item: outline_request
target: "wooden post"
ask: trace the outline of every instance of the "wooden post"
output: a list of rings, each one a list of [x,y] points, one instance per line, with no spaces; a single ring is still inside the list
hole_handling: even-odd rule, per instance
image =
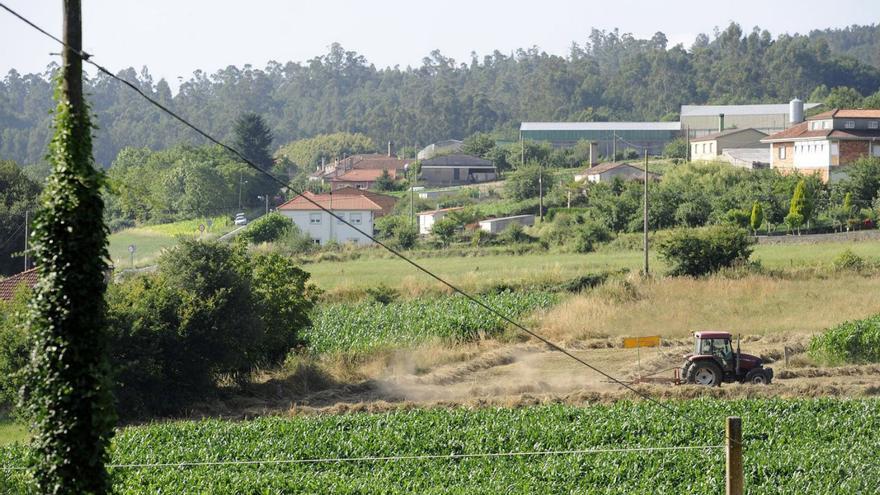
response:
[[[644,197],[643,224],[644,230],[643,234],[644,238],[643,240],[644,248],[644,276],[649,276],[649,250],[648,227],[649,226],[648,219],[648,185],[649,181],[648,168],[648,150],[645,148],[644,157],[645,162],[644,165]]]
[[[726,426],[726,495],[742,495],[744,492],[744,480],[742,450],[742,421],[740,417],[727,417]]]
[[[784,364],[785,368],[788,368],[789,364],[789,360],[790,350],[788,346],[784,346]]]

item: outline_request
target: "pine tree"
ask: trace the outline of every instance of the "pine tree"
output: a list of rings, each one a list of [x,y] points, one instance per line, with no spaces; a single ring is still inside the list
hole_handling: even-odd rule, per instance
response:
[[[750,221],[750,225],[752,229],[754,235],[757,235],[757,231],[762,225],[764,220],[764,216],[763,209],[759,201],[754,201],[751,213]]]
[[[241,152],[245,157],[265,170],[272,170],[273,161],[270,149],[273,139],[272,133],[262,116],[254,113],[245,113],[237,118],[234,125],[234,131],[235,137],[233,142],[234,148]]]
[[[791,200],[789,212],[785,219],[786,224],[792,229],[795,229],[800,235],[800,228],[803,224],[805,220],[805,213],[804,213],[806,206],[805,193],[806,185],[804,180],[800,180],[796,186]]]

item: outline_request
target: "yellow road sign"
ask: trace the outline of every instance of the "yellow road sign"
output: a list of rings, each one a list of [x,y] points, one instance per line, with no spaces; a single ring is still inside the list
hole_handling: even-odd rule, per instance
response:
[[[624,338],[624,348],[652,347],[660,347],[661,336],[645,336],[641,337]]]

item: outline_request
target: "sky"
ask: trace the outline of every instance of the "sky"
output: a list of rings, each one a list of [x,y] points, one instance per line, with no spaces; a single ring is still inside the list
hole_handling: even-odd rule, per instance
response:
[[[533,46],[554,54],[566,55],[573,41],[583,44],[593,27],[648,37],[661,30],[672,44],[681,43],[688,48],[698,33],[711,34],[716,26],[722,29],[734,20],[747,32],[757,25],[775,35],[880,22],[880,1],[874,0],[783,0],[695,1],[687,0],[539,1],[451,0],[428,2],[397,0],[83,0],[84,49],[112,71],[147,66],[155,81],[163,77],[176,89],[179,78],[188,79],[196,69],[210,73],[230,65],[264,67],[268,61],[304,61],[326,53],[333,41],[361,54],[378,67],[418,65],[434,48],[462,63],[470,61],[472,51],[482,56],[497,49],[504,53]],[[21,73],[42,72],[59,50],[57,45],[0,9],[0,75],[14,69]],[[61,36],[61,0],[0,0],[47,30]]]

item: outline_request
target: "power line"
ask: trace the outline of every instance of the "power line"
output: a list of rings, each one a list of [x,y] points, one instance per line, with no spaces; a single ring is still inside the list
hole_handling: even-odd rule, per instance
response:
[[[566,455],[582,455],[612,453],[650,453],[676,451],[724,449],[725,445],[703,445],[699,446],[642,447],[626,448],[611,448],[535,451],[523,451],[488,453],[456,454],[438,454],[352,457],[260,460],[198,461],[108,464],[106,468],[113,469],[185,468],[190,467],[219,466],[252,465],[281,465],[304,464],[346,463],[388,462],[412,460],[416,461],[425,460],[451,460],[481,458],[528,457]],[[0,470],[13,471],[27,470],[27,467],[2,467]]]
[[[8,239],[1,244],[0,245],[0,250],[5,249],[9,243],[15,239],[18,233],[22,230],[23,226],[24,225],[19,225],[17,229],[12,233]]]
[[[301,191],[297,191],[292,185],[264,170],[236,149],[220,141],[165,106],[145,93],[134,84],[114,74],[101,65],[91,60],[91,55],[81,50],[73,48],[0,2],[2,8],[43,34],[52,39],[82,58],[83,61],[93,66],[100,72],[130,88],[150,103],[209,141],[225,149],[240,159],[251,168],[302,198],[338,221],[348,226],[420,271],[523,332],[595,372],[644,399],[666,410],[675,416],[683,417],[695,423],[684,415],[652,397],[591,364],[514,320],[499,310],[477,298],[414,261],[392,247],[384,243],[317,202]]]

